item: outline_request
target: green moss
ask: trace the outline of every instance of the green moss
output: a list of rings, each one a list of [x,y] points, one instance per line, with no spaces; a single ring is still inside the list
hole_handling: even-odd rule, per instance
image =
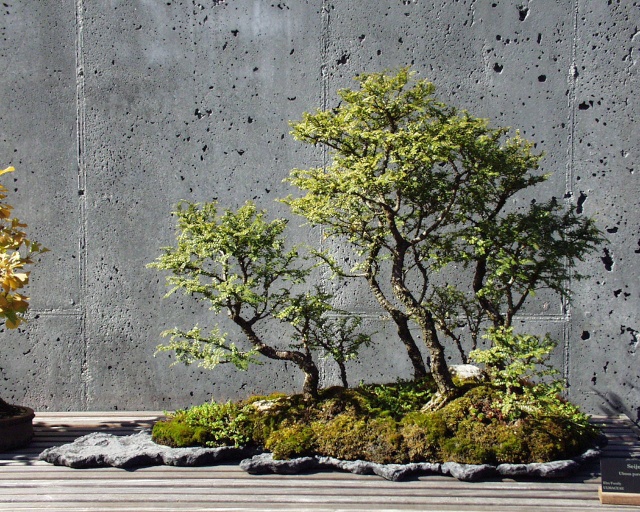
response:
[[[441,460],[440,452],[442,440],[446,438],[449,431],[441,414],[429,412],[429,413],[416,412],[407,415],[402,419],[400,431],[409,462],[436,461]]]
[[[464,463],[517,463],[540,462],[572,457],[581,453],[591,445],[597,432],[576,409],[560,400],[549,402],[545,416],[530,414],[512,420],[502,412],[502,390],[487,384],[464,386],[461,396],[436,412],[420,412],[421,398],[426,399],[425,382],[418,382],[412,391],[410,383],[387,385],[363,386],[354,389],[330,388],[321,392],[318,402],[308,402],[300,395],[287,396],[280,394],[252,398],[238,403],[208,404],[177,412],[166,422],[157,422],[152,435],[156,442],[173,446],[261,445],[272,451],[277,459],[318,454],[348,460],[362,459],[378,463],[435,462],[454,461]]]
[[[312,428],[308,425],[297,423],[282,427],[272,432],[266,442],[265,447],[273,453],[274,458],[279,459],[289,459],[293,458],[313,455],[316,451],[315,435]]]
[[[178,410],[165,421],[156,423],[151,436],[156,443],[172,446],[194,446],[198,445],[208,447],[231,446],[241,446],[251,443],[253,438],[253,422],[250,416],[242,406],[229,402],[220,404],[213,402],[196,406],[186,410]]]
[[[202,444],[196,438],[196,429],[189,425],[179,422],[170,420],[166,421],[160,421],[155,424],[152,431],[152,440],[156,443],[173,447],[184,447],[197,446]]]
[[[347,460],[353,460],[362,459],[379,463],[396,463],[405,459],[402,447],[402,437],[397,428],[397,422],[391,418],[385,417],[369,419],[345,413],[327,422],[314,422],[311,426],[315,435],[315,442],[319,454]]]

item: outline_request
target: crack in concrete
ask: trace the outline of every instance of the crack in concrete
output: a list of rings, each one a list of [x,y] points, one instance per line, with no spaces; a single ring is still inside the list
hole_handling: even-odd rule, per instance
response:
[[[84,31],[84,0],[76,0],[76,98],[76,122],[77,130],[76,137],[78,180],[78,191],[80,215],[78,250],[78,264],[80,295],[79,301],[80,319],[80,333],[82,345],[81,380],[82,384],[81,401],[86,411],[89,401],[89,374],[87,354],[88,350],[88,340],[86,330],[86,302],[87,278],[87,246],[86,242],[87,224],[86,164],[85,159],[85,102],[84,43],[83,39]]]

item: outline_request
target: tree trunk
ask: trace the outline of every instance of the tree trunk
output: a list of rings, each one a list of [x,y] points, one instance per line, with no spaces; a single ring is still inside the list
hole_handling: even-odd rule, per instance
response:
[[[341,381],[344,388],[348,388],[348,384],[346,368],[344,362],[340,361],[337,362],[339,368]]]
[[[309,357],[303,365],[299,365],[305,376],[303,387],[303,394],[304,398],[311,401],[315,401],[318,399],[319,373],[317,366]]]
[[[421,353],[416,342],[411,333],[408,325],[409,317],[404,313],[395,307],[387,298],[382,291],[375,277],[371,264],[370,264],[366,274],[367,280],[376,299],[383,309],[391,316],[392,320],[396,323],[398,335],[404,345],[410,360],[413,367],[413,376],[414,380],[424,379],[427,375],[427,370]]]
[[[397,326],[397,331],[400,338],[404,345],[413,367],[413,376],[414,380],[424,379],[427,375],[426,367],[421,353],[410,331],[408,324],[408,317],[400,311],[396,310],[390,314]]]
[[[306,399],[315,401],[318,397],[319,377],[319,371],[310,354],[306,354],[296,350],[280,350],[265,344],[255,332],[250,323],[238,315],[232,317],[232,319],[242,330],[257,351],[261,354],[271,359],[278,360],[291,361],[302,370],[305,376],[303,387],[303,394]]]
[[[456,387],[453,382],[447,365],[443,347],[439,340],[432,314],[421,304],[415,298],[404,282],[404,270],[405,254],[410,245],[397,236],[397,244],[396,251],[393,255],[393,262],[391,276],[391,282],[394,294],[399,301],[406,307],[407,312],[406,316],[416,322],[420,328],[431,358],[431,373],[437,387],[437,393],[426,407],[433,410],[440,408],[456,396]]]
[[[447,364],[443,347],[439,340],[433,319],[428,311],[421,311],[418,322],[421,328],[425,342],[431,354],[431,373],[437,387],[437,393],[425,407],[428,410],[438,410],[451,400],[457,396],[457,389],[453,381]]]

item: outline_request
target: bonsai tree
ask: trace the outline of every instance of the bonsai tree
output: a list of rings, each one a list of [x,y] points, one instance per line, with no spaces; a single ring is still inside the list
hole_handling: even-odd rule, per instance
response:
[[[258,212],[254,203],[248,202],[236,211],[226,210],[220,215],[215,201],[201,205],[183,202],[177,207],[178,234],[176,247],[164,247],[164,254],[148,266],[172,272],[167,281],[172,287],[167,296],[180,289],[199,300],[207,302],[215,313],[225,311],[232,322],[236,324],[250,348],[241,350],[236,343],[230,342],[217,324],[207,336],[197,326],[187,331],[176,328],[162,334],[171,336],[169,344],[159,346],[159,351],[174,351],[178,361],[188,364],[196,362],[209,369],[228,362],[245,371],[261,355],[274,360],[290,361],[304,373],[303,395],[312,401],[318,397],[319,373],[313,352],[322,347],[335,357],[342,369],[346,360],[354,356],[359,345],[369,341],[369,336],[353,334],[358,325],[352,322],[337,322],[326,315],[337,312],[330,303],[331,296],[316,289],[316,293],[291,291],[307,279],[315,266],[299,255],[300,247],[286,248],[284,233],[288,221],[281,219],[267,222],[264,211]],[[293,332],[286,349],[266,344],[259,328],[273,321],[288,324]],[[337,329],[354,336],[354,341],[347,344],[345,339],[330,340],[326,337]]]
[[[592,220],[560,205],[555,199],[514,210],[509,201],[523,191],[546,180],[548,175],[537,172],[542,155],[534,153],[534,145],[505,128],[492,128],[488,122],[435,100],[433,84],[425,80],[416,80],[406,67],[395,74],[376,73],[357,76],[359,90],[339,90],[340,105],[332,110],[304,114],[302,121],[291,123],[296,140],[328,148],[332,163],[324,167],[292,170],[288,181],[304,193],[301,197],[290,196],[283,201],[312,224],[323,226],[326,235],[352,247],[357,263],[352,269],[344,269],[326,252],[323,257],[337,275],[364,278],[378,302],[396,324],[398,334],[413,366],[413,378],[422,378],[427,372],[419,347],[410,330],[411,323],[417,326],[430,356],[430,370],[439,391],[428,406],[437,409],[457,395],[445,357],[446,343],[454,343],[466,361],[465,342],[473,348],[486,320],[496,327],[509,328],[515,315],[535,291],[547,287],[568,298],[568,277],[582,278],[572,273],[576,263],[602,239]]]
[[[0,318],[8,329],[17,329],[25,320],[25,315],[29,306],[29,298],[21,293],[23,288],[28,284],[30,272],[25,270],[26,266],[33,263],[33,257],[37,254],[47,251],[41,245],[28,239],[24,229],[28,226],[12,216],[12,206],[3,202],[0,202]],[[0,397],[0,414],[13,412],[13,408]],[[7,197],[7,189],[0,184],[0,201],[2,201]],[[14,171],[13,166],[0,171],[0,176]]]
[[[348,315],[346,311],[340,310],[331,306],[330,301],[333,297],[329,294],[324,292],[316,285],[313,292],[307,292],[291,298],[287,306],[278,312],[275,316],[290,323],[294,329],[293,339],[299,348],[310,347],[323,350],[327,356],[331,356],[338,365],[340,378],[344,388],[349,387],[346,368],[346,362],[356,358],[361,347],[371,344],[371,335],[363,333],[358,331],[361,325],[361,318]]]

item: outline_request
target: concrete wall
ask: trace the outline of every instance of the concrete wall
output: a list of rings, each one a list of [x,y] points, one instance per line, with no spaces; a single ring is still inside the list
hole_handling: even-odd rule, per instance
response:
[[[180,366],[170,367],[168,355],[152,357],[163,328],[211,323],[210,313],[179,296],[163,301],[164,276],[146,267],[175,236],[171,210],[179,199],[204,201],[216,198],[232,208],[250,197],[279,216],[287,211],[272,200],[290,192],[282,182],[291,168],[321,163],[321,152],[295,143],[288,134],[288,119],[299,119],[303,111],[335,105],[337,88],[349,86],[354,74],[408,65],[437,84],[440,98],[500,124],[517,127],[545,151],[544,170],[554,176],[532,194],[565,198],[596,219],[609,238],[601,253],[592,255],[582,266],[593,279],[574,284],[575,302],[566,309],[556,297],[539,294],[521,319],[529,331],[552,333],[561,343],[555,360],[570,381],[569,396],[592,412],[623,410],[636,419],[640,413],[639,362],[640,319],[638,314],[640,249],[638,168],[638,76],[640,3],[630,1],[460,0],[284,0],[15,0],[2,4],[0,54],[3,64],[0,116],[2,166],[14,165],[18,171],[6,179],[17,215],[29,223],[33,237],[51,248],[31,274],[32,321],[18,332],[3,332],[0,354],[0,397],[44,410],[164,409],[276,389],[297,389],[300,375],[283,364],[269,363],[258,372],[243,373],[224,366],[212,373]],[[383,348],[388,327],[361,289],[337,290],[342,304],[362,314],[379,333],[380,360],[369,350],[352,369],[352,381],[409,375],[409,364],[395,345]],[[335,381],[335,367],[323,367],[324,383]],[[318,234],[297,228],[297,236],[318,240]]]

